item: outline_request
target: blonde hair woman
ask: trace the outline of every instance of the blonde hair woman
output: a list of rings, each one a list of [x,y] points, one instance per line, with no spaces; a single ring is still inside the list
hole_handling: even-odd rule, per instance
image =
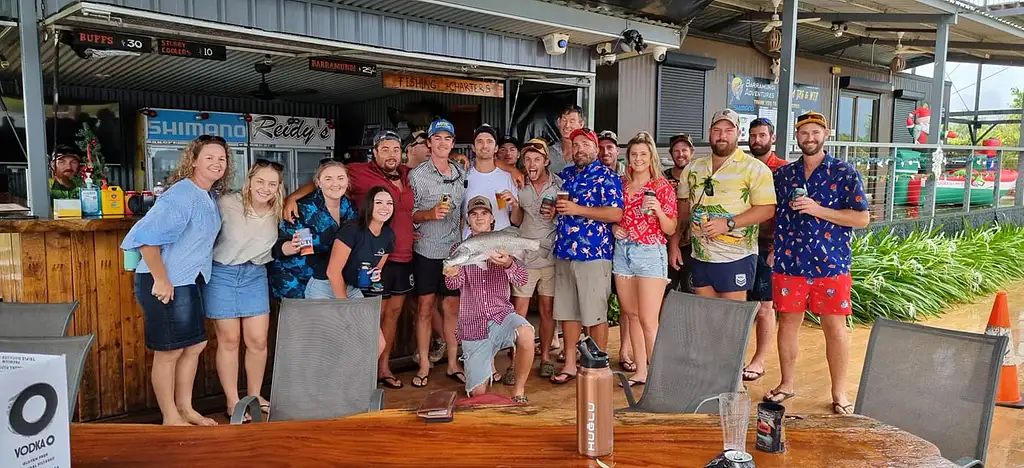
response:
[[[205,284],[211,277],[214,243],[222,224],[214,193],[225,193],[231,182],[232,167],[230,150],[222,138],[204,135],[191,142],[183,152],[177,169],[169,180],[169,187],[152,208],[127,234],[121,246],[124,250],[138,250],[142,258],[135,271],[134,286],[135,296],[143,311],[146,346],[154,351],[152,370],[152,384],[165,425],[216,425],[215,421],[196,412],[192,404],[193,384],[200,354],[206,345],[205,314],[202,295]]]
[[[636,371],[630,380],[630,386],[645,384],[647,376],[649,359],[653,351],[662,299],[668,282],[666,241],[677,227],[677,209],[675,192],[663,175],[654,141],[648,132],[639,132],[627,145],[627,167],[623,177],[624,210],[621,221],[613,226],[613,233],[616,238],[613,257],[613,271],[622,314],[628,325],[633,354],[636,364]]]
[[[220,233],[214,246],[212,274],[203,294],[206,316],[214,321],[217,339],[216,362],[217,371],[226,398],[228,418],[239,400],[238,385],[239,343],[244,338],[247,394],[259,397],[261,410],[269,411],[269,404],[260,394],[266,366],[269,323],[269,290],[266,264],[272,260],[271,251],[278,238],[277,228],[280,221],[283,202],[283,165],[260,158],[248,172],[241,192],[229,194],[220,198],[219,205],[222,222]]]

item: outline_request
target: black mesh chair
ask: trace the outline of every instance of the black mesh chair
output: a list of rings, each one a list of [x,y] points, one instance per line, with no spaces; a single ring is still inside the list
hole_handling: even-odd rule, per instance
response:
[[[0,352],[31,354],[64,355],[66,364],[69,406],[69,418],[73,415],[76,404],[81,377],[89,351],[95,339],[95,335],[90,334],[83,336],[61,337],[0,337]]]
[[[661,413],[693,413],[697,412],[718,413],[718,404],[704,404],[715,399],[721,393],[734,392],[742,388],[741,376],[751,328],[758,309],[757,303],[702,297],[671,290],[665,299],[648,376],[641,399],[637,402],[624,374],[616,373],[622,383],[629,406],[622,410]]]
[[[65,335],[73,314],[79,306],[78,300],[68,303],[0,303],[0,337],[57,337]]]
[[[945,458],[956,461],[959,466],[983,466],[993,417],[995,397],[1004,354],[1008,345],[1008,338],[942,329],[878,318],[872,328],[857,397],[855,412],[878,420],[914,434],[935,444]]]
[[[375,297],[343,300],[305,300],[283,299],[281,305],[275,347],[269,421],[317,420],[337,418],[383,409],[383,392],[377,388],[377,359],[381,298]],[[231,424],[241,424],[247,408],[254,422],[262,419],[257,396],[247,396],[239,401],[232,414]]]

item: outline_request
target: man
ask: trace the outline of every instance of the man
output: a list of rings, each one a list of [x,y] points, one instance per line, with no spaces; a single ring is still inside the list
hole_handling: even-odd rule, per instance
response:
[[[771,217],[776,202],[770,169],[738,148],[739,130],[739,115],[730,108],[715,112],[711,121],[710,136],[712,155],[694,160],[685,168],[677,191],[680,213],[688,213],[691,219],[692,279],[695,291],[698,295],[744,301],[753,284],[757,255],[757,236],[758,224]],[[679,229],[668,245],[674,246],[670,260],[674,265],[679,263],[678,237]]]
[[[574,152],[573,165],[565,168],[558,176],[563,182],[562,190],[568,195],[556,201],[556,211],[558,215],[556,243],[554,247],[556,292],[553,315],[563,325],[565,365],[551,380],[554,384],[565,384],[577,377],[576,360],[576,348],[582,327],[588,327],[590,335],[601,349],[607,349],[608,335],[607,313],[611,284],[613,238],[611,224],[621,221],[623,209],[622,183],[619,176],[598,161],[597,135],[590,129],[580,128],[570,134]]]
[[[602,164],[610,168],[613,172],[620,173],[618,159],[620,151],[617,140],[617,135],[613,132],[609,130],[605,130],[598,134],[599,148],[599,158]]]
[[[485,269],[474,265],[449,267],[444,270],[445,282],[448,288],[461,290],[462,295],[458,319],[458,333],[463,349],[463,361],[466,369],[465,390],[472,396],[484,395],[493,376],[491,371],[494,357],[500,350],[515,346],[514,361],[515,375],[512,401],[522,404],[529,403],[525,393],[526,382],[534,359],[534,328],[524,317],[515,313],[510,298],[510,282],[517,286],[526,284],[528,276],[526,270],[519,261],[503,250],[492,254]],[[472,236],[492,231],[493,218],[491,201],[482,195],[470,199],[468,217]]]
[[[51,157],[50,166],[52,177],[49,182],[50,188],[50,194],[52,199],[75,199],[79,197],[79,187],[74,178],[78,174],[82,161],[78,151],[68,145],[57,145]]]
[[[574,151],[572,142],[569,136],[576,130],[584,127],[585,123],[582,107],[572,104],[564,107],[560,113],[556,123],[559,133],[559,139],[550,145],[548,152],[551,163],[550,169],[552,173],[557,174],[568,165],[572,165]]]
[[[853,166],[836,158],[824,151],[824,145],[830,133],[826,118],[819,113],[809,112],[797,118],[795,137],[803,154],[801,159],[777,169],[774,183],[779,202],[776,212],[776,225],[774,239],[773,295],[779,316],[778,344],[782,377],[780,384],[764,396],[765,401],[781,402],[795,396],[796,361],[798,350],[798,334],[806,310],[819,316],[826,343],[826,356],[830,372],[833,413],[852,414],[853,406],[848,398],[846,380],[849,349],[846,322],[852,311],[850,270],[852,229],[867,227],[871,221],[861,176]]]
[[[518,189],[510,174],[496,165],[496,131],[489,125],[485,124],[474,130],[473,148],[476,155],[473,165],[468,172],[468,183],[465,197],[467,201],[477,196],[483,196],[489,199],[495,208],[492,212],[495,223],[494,230],[501,230],[510,226],[510,211],[516,209],[519,203],[518,198]],[[470,234],[469,226],[464,226],[462,238],[467,238]],[[464,216],[468,215],[469,208],[468,204],[461,207]]]
[[[773,216],[759,225],[758,246],[758,256],[753,288],[748,294],[747,301],[759,302],[759,308],[756,319],[756,348],[750,363],[743,370],[743,381],[756,381],[764,375],[764,360],[769,350],[776,325],[775,311],[772,304],[771,263],[772,238],[775,225]],[[785,160],[778,158],[773,150],[776,138],[774,124],[768,118],[757,118],[749,123],[748,146],[751,154],[767,166],[773,173],[780,167],[786,164]]]
[[[409,169],[414,168],[429,158],[430,151],[427,145],[427,140],[426,133],[422,131],[416,131],[407,138],[405,145],[406,160],[405,164]]]
[[[497,159],[502,161],[511,166],[517,167],[520,158],[519,141],[514,137],[506,135],[498,142]]]
[[[466,380],[457,358],[458,345],[456,335],[459,303],[458,290],[446,286],[442,272],[442,262],[449,254],[451,249],[461,238],[462,219],[460,215],[467,185],[466,170],[458,164],[450,162],[449,158],[454,142],[454,126],[446,120],[440,119],[431,123],[428,132],[429,159],[410,171],[408,179],[414,194],[414,208],[412,219],[419,237],[414,241],[413,267],[416,292],[419,296],[416,323],[417,350],[419,356],[428,356],[431,340],[431,315],[436,306],[436,296],[441,294],[443,314],[443,332],[448,359],[446,375],[463,384]],[[413,387],[426,387],[430,368],[429,359],[419,359],[419,370],[413,379]]]
[[[689,262],[683,259],[691,258],[692,254],[689,231],[690,221],[680,218],[679,229],[682,234],[679,236],[679,242],[669,243],[668,252],[670,253],[669,284],[666,290],[666,296],[671,289],[688,293],[693,293],[692,279]],[[667,169],[663,173],[665,177],[677,192],[684,168],[690,163],[694,150],[692,139],[689,134],[677,134],[670,138],[669,143],[673,166]],[[679,251],[679,255],[672,256],[673,248]]]
[[[544,207],[543,200],[546,196],[555,199],[561,184],[556,175],[550,173],[548,169],[547,145],[543,140],[533,139],[523,147],[522,154],[523,163],[527,174],[528,182],[519,193],[519,204],[512,210],[511,223],[520,225],[520,235],[527,238],[551,242],[555,242],[555,213],[554,206]],[[523,286],[513,286],[512,293],[516,314],[526,317],[531,299],[536,291],[540,320],[540,377],[549,378],[554,374],[555,365],[550,356],[551,345],[555,335],[555,323],[552,315],[555,292],[555,271],[553,259],[539,254],[528,258],[523,262],[528,274],[528,281]]]

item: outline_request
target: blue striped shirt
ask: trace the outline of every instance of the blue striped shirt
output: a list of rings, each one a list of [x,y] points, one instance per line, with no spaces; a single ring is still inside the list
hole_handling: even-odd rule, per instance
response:
[[[143,246],[159,246],[169,282],[176,287],[194,284],[198,275],[202,274],[205,281],[209,281],[212,267],[214,243],[220,230],[221,218],[217,205],[211,193],[198,187],[191,179],[183,179],[170,187],[156,202],[152,209],[132,227],[120,246],[125,250],[136,250]],[[151,273],[148,266],[143,259],[136,268],[136,273]]]

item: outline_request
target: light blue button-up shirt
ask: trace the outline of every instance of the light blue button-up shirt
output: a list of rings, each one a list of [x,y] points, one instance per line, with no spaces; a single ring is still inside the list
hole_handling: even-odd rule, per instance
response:
[[[201,274],[205,281],[209,282],[213,258],[213,247],[220,228],[221,220],[217,205],[211,193],[198,187],[191,179],[183,179],[170,187],[156,202],[152,209],[129,231],[121,245],[123,250],[136,250],[142,246],[160,246],[162,259],[171,284],[176,287],[194,284],[197,276]],[[151,273],[143,259],[136,268],[136,273]]]

